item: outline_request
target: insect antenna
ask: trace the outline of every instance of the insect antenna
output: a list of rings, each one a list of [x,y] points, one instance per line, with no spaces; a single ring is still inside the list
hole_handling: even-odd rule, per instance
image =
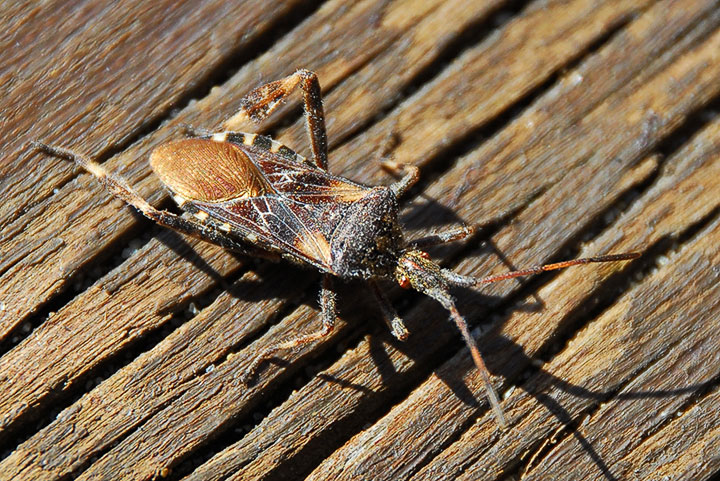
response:
[[[561,269],[577,265],[592,263],[615,262],[619,261],[632,260],[640,257],[640,253],[627,253],[625,254],[619,254],[577,259],[533,267],[516,271],[512,271],[496,275],[489,276],[482,278],[476,279],[476,284],[486,284],[508,279],[535,274],[547,271]]]
[[[471,287],[519,277],[527,276],[544,272],[561,269],[573,266],[594,263],[616,262],[621,261],[632,260],[640,257],[640,253],[625,253],[618,254],[576,259],[522,269],[489,276],[481,278],[461,275],[449,269],[443,269],[442,274],[445,280],[450,284],[462,287]]]
[[[626,253],[577,259],[527,268],[481,278],[460,275],[449,269],[442,269],[442,277],[450,284],[465,287],[471,287],[524,276],[590,263],[613,262],[631,260],[639,257],[640,253]],[[449,312],[461,333],[470,351],[474,362],[483,379],[488,399],[499,425],[504,428],[508,425],[501,408],[498,396],[491,382],[489,373],[480,353],[476,343],[470,332],[466,322],[456,308],[452,299],[449,295],[442,299],[438,299]]]

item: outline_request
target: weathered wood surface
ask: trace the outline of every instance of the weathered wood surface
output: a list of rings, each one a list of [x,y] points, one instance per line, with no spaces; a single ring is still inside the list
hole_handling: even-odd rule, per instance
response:
[[[720,13],[715,0],[551,1],[525,2],[452,0],[286,2],[108,2],[94,1],[12,6],[3,18],[3,140],[0,269],[0,444],[0,479],[304,479],[707,479],[720,472],[719,344],[720,212]],[[414,235],[459,221],[489,226],[468,243],[435,249],[433,254],[464,274],[484,274],[573,256],[638,250],[644,257],[632,263],[577,268],[520,283],[493,284],[480,293],[458,291],[460,310],[484,332],[477,332],[512,425],[500,432],[487,408],[478,374],[442,309],[429,300],[396,289],[389,292],[413,331],[407,343],[393,342],[369,296],[356,283],[340,289],[341,324],[328,340],[266,366],[253,387],[239,386],[239,378],[264,346],[318,327],[316,274],[290,266],[251,261],[156,227],[107,195],[88,174],[24,148],[27,140],[40,139],[97,156],[157,205],[169,204],[145,161],[151,148],[176,135],[182,122],[212,129],[232,114],[248,89],[292,72],[297,66],[317,70],[325,93],[332,171],[369,183],[388,182],[374,161],[390,136],[394,158],[424,167],[425,176],[404,217]],[[264,130],[301,151],[307,145],[295,102],[267,124],[246,129]]]

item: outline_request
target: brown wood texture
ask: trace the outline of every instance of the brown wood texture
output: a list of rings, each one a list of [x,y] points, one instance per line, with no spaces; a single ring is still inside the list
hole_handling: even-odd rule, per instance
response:
[[[1,86],[3,156],[0,169],[0,391],[0,480],[130,479],[224,480],[339,479],[407,480],[468,479],[710,479],[720,474],[720,115],[720,15],[716,0],[569,0],[565,1],[447,0],[119,2],[87,1],[13,3],[3,15]],[[27,141],[40,140],[84,152],[123,177],[154,205],[170,207],[170,200],[147,165],[148,152],[165,140],[182,136],[181,124],[213,129],[235,112],[248,90],[301,68],[317,71],[324,91],[332,172],[371,184],[391,182],[376,164],[387,145],[396,160],[421,166],[423,177],[402,215],[411,238],[460,222],[484,226],[472,239],[430,250],[434,257],[463,274],[482,275],[578,256],[637,251],[644,255],[634,262],[588,266],[456,292],[459,308],[473,326],[511,424],[502,432],[487,407],[481,380],[448,315],[435,302],[393,287],[387,291],[413,333],[404,344],[392,339],[370,294],[359,282],[339,286],[340,325],[327,339],[265,365],[252,386],[239,381],[262,349],[319,327],[317,274],[294,266],[251,260],[158,227],[110,196],[91,176],[66,163],[28,150]],[[242,130],[268,133],[302,153],[308,148],[297,98],[264,124]]]

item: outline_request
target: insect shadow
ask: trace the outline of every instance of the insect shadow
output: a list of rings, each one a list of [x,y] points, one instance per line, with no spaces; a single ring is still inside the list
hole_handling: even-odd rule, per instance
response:
[[[369,332],[370,357],[385,385],[398,389],[412,389],[429,367],[462,403],[474,409],[482,408],[481,402],[463,381],[463,376],[475,367],[466,363],[463,371],[456,362],[448,368],[433,366],[428,353],[439,348],[450,356],[462,343],[452,343],[453,332],[442,309],[434,303],[427,301],[406,315],[406,323],[412,335],[404,342],[397,341],[379,322],[381,315],[371,301],[372,296],[369,291],[348,295],[363,283],[353,281],[338,287],[340,300],[338,306],[340,317],[353,327],[359,329],[364,325]],[[653,390],[630,392],[617,394],[614,389],[603,391],[589,389],[561,378],[542,368],[532,369],[531,380],[522,384],[523,392],[537,399],[579,443],[606,480],[613,481],[618,479],[590,441],[576,428],[577,420],[548,390],[555,387],[575,397],[590,399],[599,404],[613,398],[619,401],[668,397],[696,393],[711,388],[717,383],[713,380],[668,390]],[[260,276],[258,281],[238,281],[228,284],[227,292],[236,298],[246,301],[259,301],[271,296],[287,300],[298,296],[297,290],[263,281],[272,269],[284,269],[291,278],[306,277],[301,285],[312,285],[318,276],[314,272],[291,265],[280,265],[259,259],[251,268]],[[494,329],[484,335],[479,345],[489,370],[493,375],[514,380],[536,360],[527,355],[522,347],[503,336],[494,334]],[[165,231],[157,239],[178,255],[219,282],[227,282],[225,278],[203,259],[183,237],[171,231]],[[488,295],[474,289],[460,288],[455,292],[459,305],[476,307],[472,319],[476,320],[493,312],[493,307],[503,302],[504,297]],[[417,374],[396,371],[387,351],[388,344],[413,360],[418,367],[410,369]],[[540,312],[545,305],[537,295],[531,304],[513,302],[513,307],[495,320],[495,328],[501,325],[517,310]],[[377,394],[367,387],[339,377],[320,372],[316,376],[327,382],[358,391],[369,396]],[[610,290],[624,279],[634,278],[640,267],[608,277],[598,288],[599,291]],[[458,219],[452,211],[431,200],[427,200],[422,206],[444,215],[452,222]],[[393,296],[395,301],[410,307],[423,297],[415,293],[397,290],[404,296]],[[320,309],[314,293],[302,296],[303,303],[315,309]],[[523,298],[536,293],[539,283],[516,298]],[[288,364],[282,358],[276,357],[268,361],[281,366]],[[500,255],[497,247],[488,242],[486,249]],[[249,284],[263,286],[262,294],[256,289],[248,289]],[[582,306],[568,316],[584,315]],[[439,333],[447,333],[446,337],[438,339]],[[235,255],[242,260],[247,260],[247,256]],[[604,303],[612,303],[615,299],[606,299]]]

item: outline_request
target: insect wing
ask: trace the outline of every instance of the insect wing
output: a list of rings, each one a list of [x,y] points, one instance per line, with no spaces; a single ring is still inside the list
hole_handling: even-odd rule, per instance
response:
[[[233,199],[249,198],[274,193],[273,189],[246,152],[234,144],[226,142],[217,142],[205,139],[183,139],[161,145],[151,153],[150,164],[155,173],[168,188],[184,200],[212,203]]]
[[[198,203],[197,207],[219,221],[230,225],[232,229],[251,242],[259,242],[270,247],[271,249],[285,252],[302,261],[313,265],[324,271],[329,271],[331,262],[331,253],[328,241],[317,228],[310,212],[303,212],[303,205],[294,205],[282,196],[271,195],[254,198],[213,204]]]
[[[193,201],[194,207],[208,214],[222,224],[228,224],[232,231],[251,242],[256,242],[273,250],[283,251],[295,259],[312,265],[326,272],[331,272],[332,252],[329,240],[350,204],[368,194],[372,189],[342,178],[334,176],[301,160],[276,154],[255,146],[231,144],[244,153],[250,164],[243,167],[243,175],[258,177],[243,180],[244,185],[263,186],[251,196],[246,188],[246,194],[217,202]]]
[[[312,205],[339,204],[337,207],[356,201],[368,194],[371,189],[367,187],[344,178],[338,177],[307,163],[304,159],[300,161],[290,159],[277,155],[269,155],[265,152],[260,151],[251,157],[275,192],[296,202]]]

